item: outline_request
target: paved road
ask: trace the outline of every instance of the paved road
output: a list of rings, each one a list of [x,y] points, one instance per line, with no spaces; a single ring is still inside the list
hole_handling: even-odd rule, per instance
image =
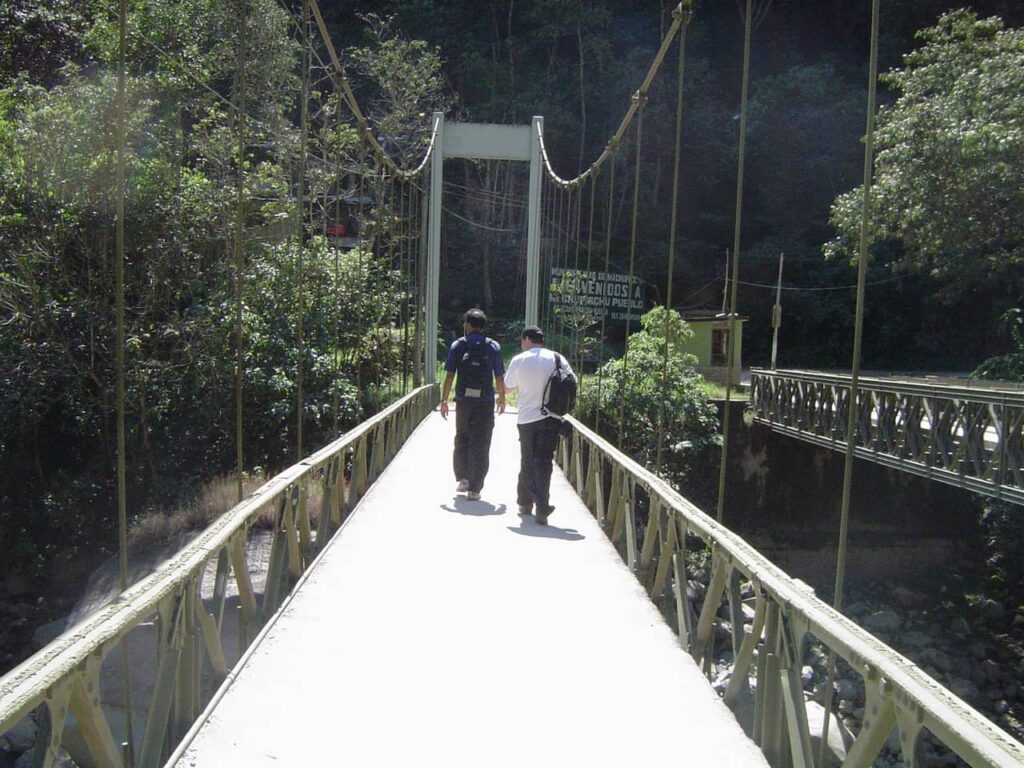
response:
[[[491,469],[481,502],[455,495],[449,455],[455,420],[444,422],[436,412],[422,424],[266,631],[206,719],[195,730],[178,766],[389,766],[406,765],[560,767],[572,766],[677,765],[755,768],[768,765],[708,685],[559,471],[553,481],[554,513],[547,528],[517,516],[515,500],[518,447],[514,416],[500,417],[495,431]]]

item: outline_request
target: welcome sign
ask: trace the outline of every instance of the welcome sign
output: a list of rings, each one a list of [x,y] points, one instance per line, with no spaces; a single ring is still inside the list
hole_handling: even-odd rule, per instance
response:
[[[595,321],[603,319],[624,321],[628,318],[632,321],[638,321],[646,306],[645,287],[635,276],[631,284],[628,275],[560,267],[552,267],[549,293],[551,304],[556,313],[591,313]]]

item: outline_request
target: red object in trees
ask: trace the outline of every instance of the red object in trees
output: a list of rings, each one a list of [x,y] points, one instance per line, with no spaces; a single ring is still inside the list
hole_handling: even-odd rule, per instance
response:
[[[328,224],[328,234],[330,235],[343,236],[347,234],[347,229],[345,224]]]

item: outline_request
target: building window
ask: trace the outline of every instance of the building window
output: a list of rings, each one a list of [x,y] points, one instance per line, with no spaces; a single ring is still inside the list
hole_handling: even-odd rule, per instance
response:
[[[728,338],[728,328],[712,329],[711,344],[711,365],[714,367],[727,367],[728,346],[727,342]]]

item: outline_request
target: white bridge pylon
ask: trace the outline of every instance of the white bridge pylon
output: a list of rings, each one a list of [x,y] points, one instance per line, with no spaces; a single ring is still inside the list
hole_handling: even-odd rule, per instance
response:
[[[522,126],[470,123],[445,123],[444,112],[435,112],[432,118],[436,127],[435,146],[431,161],[431,184],[428,231],[426,318],[427,340],[425,351],[425,382],[436,383],[438,302],[440,281],[442,197],[443,193],[443,168],[446,157],[530,162],[527,234],[527,269],[525,323],[536,324],[539,315],[540,263],[539,257],[542,165],[540,139],[543,127],[543,117],[535,116],[530,126]]]

